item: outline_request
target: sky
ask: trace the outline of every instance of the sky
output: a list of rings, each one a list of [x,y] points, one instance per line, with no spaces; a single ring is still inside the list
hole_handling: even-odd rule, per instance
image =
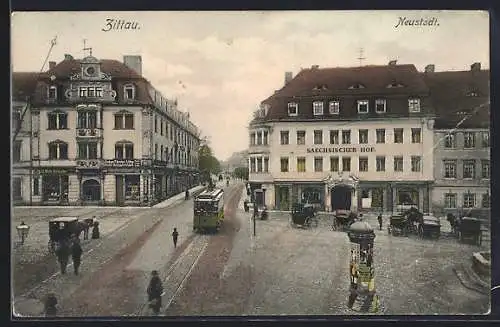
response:
[[[40,71],[52,39],[57,35],[57,43],[51,52],[48,60],[60,62],[67,53],[76,58],[84,58],[83,39],[93,50],[93,56],[102,59],[114,59],[122,61],[123,55],[142,55],[143,74],[166,98],[177,98],[181,110],[189,112],[191,119],[209,139],[217,159],[225,160],[234,152],[247,149],[249,142],[247,127],[260,102],[283,86],[285,71],[291,71],[295,75],[302,69],[317,65],[321,67],[340,67],[359,66],[360,48],[364,49],[362,65],[385,65],[391,60],[397,60],[399,64],[414,64],[421,72],[427,64],[434,64],[437,70],[468,70],[473,62],[481,62],[483,68],[489,68],[489,17],[486,11],[285,11],[242,12],[17,12],[12,15],[11,44],[13,71]],[[139,30],[106,30],[107,19],[121,20],[138,23]],[[407,20],[434,19],[434,26],[400,25],[401,20]]]

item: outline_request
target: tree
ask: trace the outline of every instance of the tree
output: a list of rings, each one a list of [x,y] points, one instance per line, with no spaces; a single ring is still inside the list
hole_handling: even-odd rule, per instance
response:
[[[212,174],[217,174],[221,172],[221,166],[219,160],[213,155],[213,151],[210,147],[206,138],[202,139],[200,147],[198,151],[199,159],[199,169],[206,180]]]
[[[248,168],[244,167],[238,167],[233,170],[233,175],[235,178],[239,178],[244,180],[248,180],[249,176],[249,172]]]

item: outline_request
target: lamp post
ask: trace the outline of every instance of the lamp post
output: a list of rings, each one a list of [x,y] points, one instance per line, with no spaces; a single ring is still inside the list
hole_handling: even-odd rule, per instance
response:
[[[30,227],[24,223],[24,220],[21,224],[16,227],[20,240],[20,244],[24,244],[24,242],[28,235]]]

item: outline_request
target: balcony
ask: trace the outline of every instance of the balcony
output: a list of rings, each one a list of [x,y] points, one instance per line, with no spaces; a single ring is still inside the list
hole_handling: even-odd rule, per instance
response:
[[[270,153],[270,148],[269,144],[251,144],[248,150],[250,155],[251,154]]]
[[[79,169],[98,169],[102,168],[102,160],[100,159],[77,159],[76,162],[76,168]]]
[[[84,139],[88,139],[101,138],[102,136],[102,129],[100,128],[77,128],[76,130],[76,134],[77,138]]]
[[[250,172],[249,175],[249,180],[253,182],[259,182],[264,183],[269,182],[273,182],[274,179],[272,174],[269,172]]]

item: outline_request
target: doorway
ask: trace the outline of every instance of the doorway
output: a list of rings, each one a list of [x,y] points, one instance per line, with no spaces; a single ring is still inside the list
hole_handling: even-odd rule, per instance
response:
[[[100,199],[101,193],[101,189],[100,184],[97,180],[91,179],[84,181],[82,185],[82,192],[84,201],[99,201]]]
[[[352,187],[345,185],[335,185],[331,190],[331,211],[338,210],[351,210],[352,192]]]

